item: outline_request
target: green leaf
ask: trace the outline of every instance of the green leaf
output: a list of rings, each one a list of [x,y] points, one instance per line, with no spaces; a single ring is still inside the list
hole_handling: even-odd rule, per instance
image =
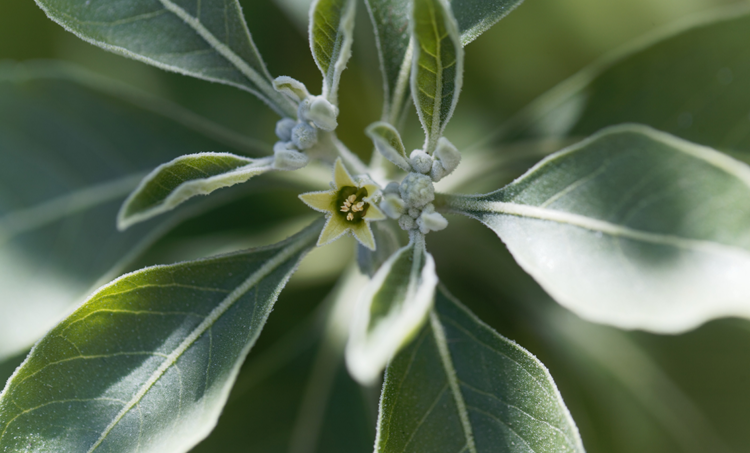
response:
[[[346,351],[347,366],[353,377],[364,385],[371,385],[375,383],[391,358],[402,348],[412,340],[422,326],[433,303],[435,288],[438,281],[433,257],[425,249],[424,235],[413,233],[410,243],[396,252],[383,264],[360,294]]]
[[[747,152],[750,148],[750,119],[747,114],[750,103],[750,51],[744,43],[750,40],[750,10],[745,3],[711,14],[703,14],[698,22],[693,21],[636,43],[627,50],[587,68],[540,99],[511,123],[503,134],[505,140],[525,139],[531,136],[562,136],[585,137],[605,127],[626,122],[645,124],[688,140],[725,151]]]
[[[366,133],[373,142],[377,150],[393,164],[408,172],[412,169],[403,143],[399,133],[393,126],[385,122],[377,122],[372,124],[366,129]]]
[[[245,356],[257,339],[280,292],[306,252],[313,247],[324,222],[319,220],[294,237],[275,245],[234,254],[168,266],[157,266],[126,275],[99,290],[84,304],[43,338],[11,379],[0,397],[0,447],[6,450],[32,449],[51,451],[185,451],[206,436],[214,426]]]
[[[462,85],[463,67],[463,50],[458,32],[458,27],[446,0],[414,0],[411,27],[413,53],[411,81],[412,93],[419,117],[426,135],[425,152],[431,154],[435,149],[438,140],[442,137],[443,131],[453,113],[458,100]]]
[[[459,30],[461,34],[461,41],[464,46],[473,41],[511,12],[523,2],[523,0],[452,0],[451,7],[458,24]]]
[[[535,357],[515,343],[499,335],[441,289],[436,296],[435,307],[430,316],[430,321],[413,343],[396,356],[387,369],[381,402],[375,451],[379,453],[402,452],[522,452],[531,451],[539,453],[584,452],[583,447],[576,427],[549,372]]]
[[[127,196],[149,170],[184,153],[211,149],[250,153],[269,152],[256,143],[227,131],[205,119],[176,106],[69,66],[37,62],[20,64],[0,63],[0,152],[4,162],[0,169],[0,359],[27,349],[97,286],[115,277],[156,240],[181,221],[227,200],[222,194],[192,204],[179,212],[134,227],[123,233],[117,231],[115,222],[118,210]],[[238,197],[236,191],[226,197]]]
[[[214,82],[224,83],[253,93],[281,115],[296,117],[296,105],[275,91],[271,85],[272,79],[251,37],[238,0],[203,0],[196,2],[184,0],[122,0],[114,3],[106,0],[35,0],[50,18],[80,38],[104,49],[168,70]]]
[[[560,303],[586,319],[628,329],[641,329],[665,333],[683,332],[712,319],[730,315],[750,316],[750,228],[750,167],[711,149],[699,146],[643,126],[625,125],[607,129],[577,145],[548,157],[515,182],[498,191],[486,195],[446,197],[447,209],[476,218],[491,228],[506,244],[518,263]]]
[[[195,196],[209,194],[216,190],[245,182],[254,176],[273,170],[273,157],[261,159],[252,159],[227,153],[200,153],[179,157],[158,167],[143,179],[139,185],[124,202],[118,214],[117,221],[118,229],[123,231],[133,225],[169,211]]]
[[[323,76],[323,96],[336,106],[338,102],[338,89],[341,75],[345,68],[351,55],[356,7],[356,0],[317,0],[311,5],[310,14],[309,40],[314,59]]]

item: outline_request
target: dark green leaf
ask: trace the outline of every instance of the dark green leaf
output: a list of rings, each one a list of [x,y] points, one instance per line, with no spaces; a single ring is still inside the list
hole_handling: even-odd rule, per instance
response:
[[[451,7],[458,24],[459,30],[461,34],[461,40],[464,46],[473,41],[507,15],[514,9],[521,4],[524,0],[452,0]]]
[[[547,369],[535,357],[515,343],[499,335],[441,289],[437,295],[430,321],[415,341],[398,355],[387,369],[380,411],[376,452],[421,452],[430,453],[467,452],[472,453],[521,452],[554,453],[584,451],[578,432]]]
[[[282,115],[296,117],[296,108],[291,102],[273,89],[268,71],[252,40],[238,0],[202,0],[197,2],[185,0],[122,0],[115,2],[108,0],[35,0],[51,19],[82,39],[107,50],[171,71],[215,82],[225,83],[253,93]]]
[[[181,220],[197,213],[196,206],[165,217],[159,222],[148,222],[121,233],[116,230],[116,216],[121,203],[149,170],[186,152],[223,150],[258,154],[257,144],[238,136],[178,107],[69,67],[47,63],[0,64],[0,152],[4,163],[0,167],[0,335],[0,358],[28,349],[39,337],[56,324],[75,302],[79,302],[102,278],[111,279],[153,242]],[[221,202],[208,199],[199,206]]]
[[[351,48],[353,41],[353,33],[356,5],[356,0],[316,0],[311,7],[311,13],[309,37],[312,52],[316,63],[324,76],[323,95],[334,104],[337,104],[338,90],[341,75],[345,68],[351,55]]]
[[[273,170],[273,157],[262,159],[252,159],[227,153],[200,153],[179,157],[158,167],[143,179],[139,185],[131,194],[120,209],[117,219],[118,228],[123,231],[133,225],[169,211],[195,196],[209,194],[216,190],[245,182],[254,176]]]
[[[148,452],[185,451],[206,436],[216,423],[242,362],[259,335],[280,292],[306,252],[313,247],[324,222],[319,220],[294,237],[275,245],[234,254],[168,266],[157,266],[126,275],[99,290],[84,304],[43,338],[35,347],[0,396],[0,447],[11,451],[30,448],[36,451],[141,451]]]
[[[446,0],[414,0],[411,27],[413,53],[412,62],[411,89],[418,114],[426,135],[425,152],[430,154],[434,151],[453,112],[458,101],[462,85],[463,69],[463,52],[456,22]]]
[[[447,197],[448,209],[476,218],[494,230],[507,245],[518,263],[528,272],[560,303],[586,319],[629,329],[637,328],[660,332],[679,332],[696,327],[710,319],[731,315],[750,316],[750,206],[750,167],[711,149],[692,144],[644,126],[626,125],[608,129],[579,144],[550,156],[513,183],[488,195]]]
[[[583,71],[539,100],[516,119],[503,134],[505,140],[542,136],[562,136],[585,137],[605,127],[626,122],[646,124],[679,137],[724,151],[748,152],[750,147],[750,49],[745,44],[750,38],[750,16],[747,5],[742,4],[717,14],[703,15],[700,21],[648,40],[639,42],[628,51],[606,59]]]

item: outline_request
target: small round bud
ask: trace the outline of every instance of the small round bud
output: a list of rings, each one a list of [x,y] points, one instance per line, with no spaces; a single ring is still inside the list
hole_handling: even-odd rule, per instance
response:
[[[427,234],[431,231],[439,231],[445,229],[448,225],[448,221],[440,213],[434,212],[423,212],[416,222],[418,227],[423,234]]]
[[[320,129],[326,131],[333,131],[338,127],[337,118],[339,109],[322,96],[313,97],[308,113],[307,111],[307,117]]]
[[[309,113],[312,103],[312,97],[309,97],[302,100],[299,104],[297,113],[299,121],[304,122],[310,122]]]
[[[394,219],[398,219],[404,214],[405,210],[405,205],[402,199],[398,195],[394,194],[386,194],[383,198],[383,200],[380,205],[380,209],[389,217]]]
[[[392,193],[393,194],[399,194],[399,192],[400,184],[396,182],[390,182],[385,188],[383,191],[386,194]]]
[[[435,182],[437,182],[447,176],[447,172],[439,160],[434,160],[430,174],[431,179]]]
[[[409,209],[408,210],[408,215],[413,218],[416,219],[420,216],[421,212],[421,210],[416,208],[411,208]]]
[[[280,140],[284,142],[288,142],[292,140],[292,129],[296,126],[297,122],[290,118],[284,118],[276,123],[275,133]]]
[[[435,198],[434,193],[434,187],[431,178],[425,175],[414,173],[410,173],[405,177],[400,186],[400,191],[401,197],[405,202],[408,207],[420,207],[432,202]]]
[[[292,171],[306,166],[309,161],[309,157],[295,149],[293,144],[289,142],[277,142],[274,146],[274,168],[281,170]]]
[[[445,138],[441,137],[438,142],[435,152],[435,158],[440,161],[445,172],[443,177],[453,172],[458,166],[461,160],[461,155],[457,148],[449,141]]]
[[[407,215],[404,215],[399,218],[398,223],[402,230],[404,230],[408,231],[417,228],[417,225],[415,220],[411,217]]]
[[[297,148],[301,150],[305,150],[310,148],[317,144],[317,130],[313,127],[306,123],[299,123],[293,128],[292,135],[292,141]]]
[[[432,167],[433,162],[433,158],[428,154],[421,150],[414,150],[410,156],[410,163],[413,170],[419,173],[425,174],[429,173]]]

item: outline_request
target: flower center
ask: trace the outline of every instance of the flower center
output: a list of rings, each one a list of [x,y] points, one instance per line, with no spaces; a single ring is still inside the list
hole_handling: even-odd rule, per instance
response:
[[[339,212],[350,222],[358,222],[365,216],[370,204],[362,200],[368,196],[367,189],[348,186],[344,187],[339,191],[337,199],[337,207]]]

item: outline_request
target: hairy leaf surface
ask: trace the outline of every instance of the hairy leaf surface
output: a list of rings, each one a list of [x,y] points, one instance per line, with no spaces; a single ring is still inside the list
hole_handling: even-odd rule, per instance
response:
[[[351,55],[356,4],[356,0],[316,0],[311,7],[310,29],[309,38],[312,52],[316,63],[323,75],[323,95],[334,104],[337,104],[338,88],[341,75],[345,68]]]
[[[478,219],[494,230],[507,245],[517,261],[560,303],[586,319],[623,328],[673,333],[691,329],[711,319],[726,316],[750,316],[750,203],[750,167],[711,149],[699,146],[643,126],[626,125],[608,129],[577,145],[550,156],[513,183],[498,191],[485,195],[469,197],[448,197],[449,209]]]
[[[121,203],[149,170],[186,152],[198,152],[212,149],[257,153],[256,145],[178,107],[149,97],[70,67],[46,63],[0,64],[0,150],[4,163],[0,168],[0,352],[0,358],[28,349],[37,339],[56,324],[75,302],[79,302],[103,276],[112,279],[148,246],[182,219],[197,214],[196,206],[166,216],[159,221],[146,222],[121,233],[116,230],[116,216]],[[200,203],[218,203],[217,198]]]
[[[158,167],[145,177],[125,202],[118,213],[118,228],[122,231],[133,225],[169,211],[191,198],[200,195],[206,195],[216,190],[245,182],[254,176],[273,170],[273,157],[261,159],[252,159],[228,153],[200,153],[179,157]]]
[[[639,42],[627,51],[601,61],[565,82],[535,103],[511,125],[504,138],[516,139],[534,136],[587,136],[605,127],[626,122],[646,124],[679,137],[724,151],[747,152],[750,148],[750,50],[744,43],[750,39],[750,9],[744,4],[712,14],[703,14],[698,22],[693,21],[658,37]]]
[[[391,162],[407,172],[412,170],[408,158],[405,148],[399,133],[391,124],[384,122],[377,122],[372,124],[366,129],[366,133],[373,142],[377,150],[386,158]]]
[[[351,332],[346,352],[347,365],[353,377],[365,385],[372,385],[378,378],[390,359],[416,335],[424,322],[432,305],[437,281],[434,259],[425,249],[424,236],[416,232],[408,245],[398,250],[383,264],[360,294],[356,314],[351,324]]]
[[[577,429],[547,369],[535,357],[515,343],[499,335],[444,291],[439,290],[429,323],[414,341],[393,360],[387,369],[380,409],[376,449],[379,453],[402,452],[424,453],[461,452],[482,453],[515,452],[555,453],[584,451]]]
[[[451,7],[458,24],[459,30],[461,34],[461,40],[464,46],[473,41],[507,15],[523,2],[523,0],[451,0]]]
[[[457,104],[462,85],[463,67],[463,51],[456,22],[446,0],[414,0],[411,27],[413,53],[411,83],[412,93],[419,117],[426,135],[425,152],[432,154]]]
[[[228,84],[253,93],[280,114],[294,117],[296,110],[292,103],[273,89],[270,76],[249,32],[238,0],[102,0],[35,0],[51,19],[82,39],[107,50],[171,71],[215,82]]]
[[[258,337],[281,290],[305,253],[313,247],[323,221],[317,221],[297,235],[276,245],[219,257],[167,266],[157,266],[126,275],[100,289],[70,316],[51,331],[36,345],[22,366],[9,381],[0,398],[0,448],[12,451],[30,448],[35,451],[141,451],[146,452],[185,451],[206,436],[214,426],[243,360]]]

